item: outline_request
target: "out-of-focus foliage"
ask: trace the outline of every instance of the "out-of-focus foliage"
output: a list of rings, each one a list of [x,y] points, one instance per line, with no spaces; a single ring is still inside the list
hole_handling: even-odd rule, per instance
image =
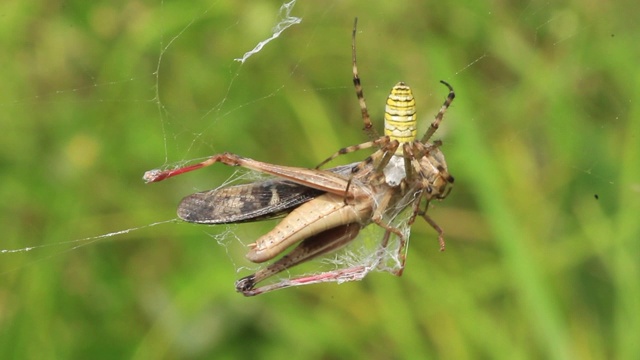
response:
[[[0,110],[1,249],[36,248],[29,252],[0,253],[0,359],[84,358],[323,358],[564,358],[569,359],[640,358],[640,264],[640,128],[637,5],[618,2],[372,2],[312,1],[296,4],[292,14],[303,19],[243,64],[232,61],[271,35],[280,4],[272,1],[227,1],[63,2],[10,2],[0,7]],[[447,252],[439,253],[435,232],[419,220],[413,228],[406,270],[401,278],[375,272],[360,283],[313,285],[246,299],[233,291],[233,281],[246,274],[242,243],[218,245],[214,236],[229,229],[174,222],[91,241],[66,242],[172,219],[181,196],[222,184],[234,171],[221,165],[154,185],[144,185],[140,177],[145,170],[226,151],[274,163],[311,167],[341,147],[364,141],[359,109],[351,83],[351,31],[354,17],[359,16],[358,61],[369,109],[380,128],[385,96],[394,83],[405,80],[414,89],[422,125],[425,130],[447,93],[440,80],[452,83],[458,95],[437,134],[456,182],[450,197],[429,210],[446,232]],[[246,243],[264,233],[273,222],[236,226],[232,232]],[[343,161],[365,158],[363,152]]]

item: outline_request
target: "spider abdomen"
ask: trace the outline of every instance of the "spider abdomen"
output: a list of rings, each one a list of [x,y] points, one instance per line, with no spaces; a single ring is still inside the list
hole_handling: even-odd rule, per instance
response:
[[[397,139],[400,144],[395,154],[402,154],[402,143],[411,142],[416,139],[416,110],[415,101],[411,89],[403,82],[398,82],[392,89],[387,99],[385,110],[385,123],[384,134],[388,136],[392,141]]]

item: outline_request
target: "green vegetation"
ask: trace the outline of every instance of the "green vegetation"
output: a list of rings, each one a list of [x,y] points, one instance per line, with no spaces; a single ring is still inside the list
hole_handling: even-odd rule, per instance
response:
[[[460,3],[424,2],[300,2],[291,13],[303,19],[242,65],[233,61],[270,35],[280,2],[166,1],[136,2],[14,2],[1,7],[0,140],[1,250],[37,247],[29,252],[0,253],[0,359],[78,359],[393,358],[640,359],[640,115],[639,28],[634,4],[590,2]],[[401,278],[375,272],[359,283],[311,285],[246,299],[233,291],[233,281],[247,274],[243,244],[228,237],[228,246],[220,246],[214,237],[228,229],[172,222],[151,227],[144,226],[174,218],[177,203],[185,194],[221,185],[235,170],[220,165],[149,186],[140,179],[146,170],[227,151],[273,163],[311,167],[341,147],[364,141],[358,105],[351,83],[351,30],[354,16],[359,16],[358,51],[359,67],[369,108],[380,130],[386,92],[399,80],[412,86],[425,130],[447,93],[441,78],[453,84],[457,97],[437,134],[456,182],[450,197],[429,211],[446,232],[447,252],[439,253],[435,232],[421,220],[413,228],[406,270]],[[234,233],[246,243],[266,232],[273,222],[235,226]],[[141,229],[91,241],[71,241],[137,227]],[[366,151],[340,161],[365,158]]]

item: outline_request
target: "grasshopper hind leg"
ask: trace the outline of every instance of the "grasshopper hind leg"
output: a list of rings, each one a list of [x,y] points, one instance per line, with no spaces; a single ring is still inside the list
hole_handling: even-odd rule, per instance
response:
[[[256,284],[268,278],[314,258],[336,250],[344,246],[357,236],[361,228],[360,223],[353,223],[335,227],[313,236],[304,240],[292,251],[278,260],[253,274],[236,281],[236,290],[247,296],[251,296],[294,285],[290,282],[295,280],[286,280],[258,288],[255,288]]]

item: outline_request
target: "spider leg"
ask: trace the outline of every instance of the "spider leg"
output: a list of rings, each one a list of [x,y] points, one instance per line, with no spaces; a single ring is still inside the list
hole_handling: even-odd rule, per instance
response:
[[[398,269],[391,273],[396,276],[401,276],[403,272],[405,266],[406,256],[405,257],[406,241],[400,244],[398,251],[398,259],[401,259]],[[386,230],[378,252],[377,257],[380,261],[384,258],[384,253],[386,249],[389,242],[389,239],[391,235],[391,231]],[[380,264],[380,262],[377,263]]]
[[[357,16],[354,22],[354,25],[352,35],[352,59],[353,83],[355,88],[361,111],[364,126],[363,130],[367,133],[368,137],[372,140],[376,139],[380,137],[375,129],[372,124],[371,119],[367,107],[360,78],[358,73],[356,57],[356,44],[357,22]]]
[[[398,254],[400,259],[401,268],[399,271],[400,275],[405,262],[405,255],[403,251],[406,245],[406,240],[404,234],[398,228],[384,222],[384,214],[387,210],[395,194],[396,195],[394,191],[389,191],[384,194],[382,198],[379,202],[372,216],[372,221],[381,227],[385,229],[385,238],[383,241],[384,246],[386,247],[390,233],[392,233],[398,236],[400,242],[399,249],[400,249]]]
[[[383,136],[375,140],[363,143],[342,148],[316,166],[315,168],[318,169],[329,162],[341,155],[369,148],[376,146],[382,149],[388,146],[390,146],[391,142],[388,136]]]
[[[446,111],[454,99],[455,95],[454,91],[451,85],[444,81],[439,81],[443,84],[449,88],[449,93],[437,115],[427,131],[423,137],[421,141],[423,143],[427,143],[431,137],[438,129],[439,125],[443,118]]]
[[[421,215],[433,229],[435,229],[438,234],[438,240],[440,247],[440,251],[444,251],[445,249],[444,233],[441,227],[426,213],[426,209],[425,208],[425,212],[421,214]]]

